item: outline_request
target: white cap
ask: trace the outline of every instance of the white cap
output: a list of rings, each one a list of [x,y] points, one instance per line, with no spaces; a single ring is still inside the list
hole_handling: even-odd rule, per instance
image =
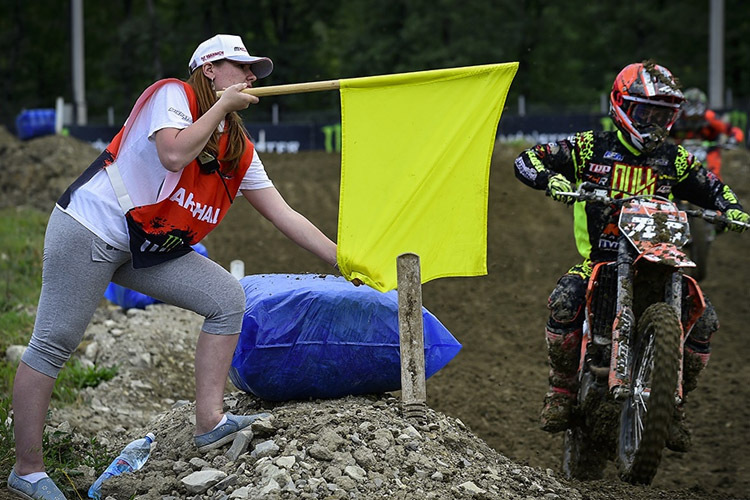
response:
[[[241,38],[235,35],[218,34],[200,44],[195,51],[192,56],[189,63],[190,74],[205,63],[223,59],[251,64],[253,72],[258,79],[263,78],[271,74],[273,67],[273,63],[269,58],[253,56],[249,55]]]

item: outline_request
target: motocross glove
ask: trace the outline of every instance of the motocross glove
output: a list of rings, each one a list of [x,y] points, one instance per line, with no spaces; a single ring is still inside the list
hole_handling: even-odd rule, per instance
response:
[[[565,192],[572,192],[573,190],[571,183],[561,174],[556,174],[548,179],[546,194],[552,198],[553,200],[567,204],[571,204],[575,202],[575,198],[568,195],[563,195],[558,193]]]
[[[729,224],[727,229],[737,232],[744,232],[747,228],[747,224],[750,224],[750,215],[742,210],[736,209],[728,209],[725,213],[728,220],[732,222],[738,222],[743,223],[746,225],[734,224]]]

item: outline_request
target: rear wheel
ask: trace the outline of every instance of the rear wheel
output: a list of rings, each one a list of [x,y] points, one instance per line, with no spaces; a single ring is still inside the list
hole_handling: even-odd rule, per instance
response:
[[[620,429],[618,443],[618,462],[621,479],[632,483],[650,484],[657,471],[669,429],[674,407],[679,364],[679,347],[681,335],[681,327],[675,309],[666,303],[655,303],[646,309],[638,322],[637,340],[631,347],[631,394],[623,404],[620,419]]]

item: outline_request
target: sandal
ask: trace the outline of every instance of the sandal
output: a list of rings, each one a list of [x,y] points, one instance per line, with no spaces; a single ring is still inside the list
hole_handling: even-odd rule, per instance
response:
[[[28,500],[66,500],[65,495],[60,491],[51,478],[46,477],[34,483],[32,483],[21,478],[16,474],[13,468],[7,482],[7,487],[9,491],[19,496]]]
[[[252,415],[246,415],[238,416],[230,413],[226,413],[227,420],[224,424],[209,432],[194,437],[195,444],[199,452],[205,452],[219,447],[231,441],[233,441],[239,431],[247,427],[257,420],[270,417],[271,415],[267,413],[263,413]]]

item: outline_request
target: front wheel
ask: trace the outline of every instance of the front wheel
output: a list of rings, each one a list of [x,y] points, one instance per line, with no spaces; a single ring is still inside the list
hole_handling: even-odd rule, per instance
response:
[[[668,434],[674,407],[679,365],[681,330],[680,321],[674,308],[666,303],[655,303],[646,309],[639,320],[636,341],[631,344],[631,394],[623,403],[620,419],[620,429],[618,443],[618,463],[621,479],[631,483],[650,484],[656,474]]]

